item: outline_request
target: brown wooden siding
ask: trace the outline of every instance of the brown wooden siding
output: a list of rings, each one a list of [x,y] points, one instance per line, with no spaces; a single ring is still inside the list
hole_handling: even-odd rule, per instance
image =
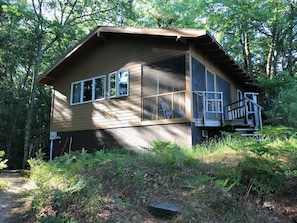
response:
[[[180,55],[185,54],[187,49],[185,45],[172,39],[163,40],[152,38],[134,38],[123,36],[110,38],[106,41],[99,40],[89,49],[85,53],[75,60],[62,72],[54,83],[54,95],[53,100],[51,130],[61,132],[96,129],[144,125],[141,121],[141,83],[142,65],[148,63],[162,60]],[[128,69],[130,73],[130,92],[128,97],[108,99],[106,94],[106,100],[92,102],[70,106],[71,83],[77,81],[102,75],[106,75],[112,71]],[[174,122],[174,119],[167,122],[170,123]],[[181,122],[181,120],[176,120],[176,122]],[[107,75],[106,81],[109,80]]]

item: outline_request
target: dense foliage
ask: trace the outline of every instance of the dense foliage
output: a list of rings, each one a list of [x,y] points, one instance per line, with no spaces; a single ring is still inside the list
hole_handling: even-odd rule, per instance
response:
[[[296,67],[297,29],[297,13],[296,0],[260,0],[250,1],[222,0],[203,1],[185,0],[149,0],[87,0],[78,1],[74,0],[0,0],[0,85],[1,89],[0,98],[0,150],[4,150],[9,160],[8,164],[12,168],[19,168],[25,165],[28,155],[29,147],[32,141],[48,133],[49,129],[50,97],[51,88],[47,86],[40,86],[35,82],[36,78],[84,36],[97,25],[121,25],[170,28],[183,28],[208,29],[245,69],[254,75],[257,80],[262,84],[263,90],[260,104],[264,105],[266,123],[276,125],[281,124],[296,127],[294,116],[296,108],[294,94],[296,87],[289,87],[286,83],[291,82],[295,84]]]

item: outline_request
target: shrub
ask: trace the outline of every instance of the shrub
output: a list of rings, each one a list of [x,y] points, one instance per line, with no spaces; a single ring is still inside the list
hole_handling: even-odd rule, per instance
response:
[[[5,152],[4,151],[0,151],[0,170],[6,168],[7,166],[7,159],[3,159],[3,158],[5,154]],[[4,181],[0,179],[0,191],[6,189],[7,189],[7,182]]]
[[[0,170],[6,168],[7,166],[7,164],[6,164],[8,160],[7,159],[3,159],[3,158],[5,154],[5,152],[4,151],[0,151]]]

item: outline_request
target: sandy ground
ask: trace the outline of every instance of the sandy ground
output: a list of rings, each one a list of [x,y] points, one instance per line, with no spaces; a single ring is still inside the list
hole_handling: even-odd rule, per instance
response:
[[[27,214],[30,208],[27,202],[21,202],[20,199],[22,193],[27,185],[26,184],[26,178],[20,177],[17,171],[3,171],[3,169],[0,173],[0,179],[8,182],[8,189],[4,191],[0,191],[0,223],[19,223],[28,222],[27,219],[28,218]]]

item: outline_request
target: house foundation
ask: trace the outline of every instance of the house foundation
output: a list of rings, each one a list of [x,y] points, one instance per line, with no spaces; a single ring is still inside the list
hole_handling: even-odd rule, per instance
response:
[[[157,140],[169,141],[180,146],[192,146],[191,127],[191,123],[179,123],[177,124],[172,124],[156,125],[133,127],[129,127],[109,129],[87,130],[83,131],[63,132],[57,132],[60,139],[54,140],[53,151],[53,157],[60,156],[71,151],[74,151],[84,149],[91,153],[98,150],[107,149],[120,149],[124,148],[136,152],[143,152],[151,146],[152,141]]]

